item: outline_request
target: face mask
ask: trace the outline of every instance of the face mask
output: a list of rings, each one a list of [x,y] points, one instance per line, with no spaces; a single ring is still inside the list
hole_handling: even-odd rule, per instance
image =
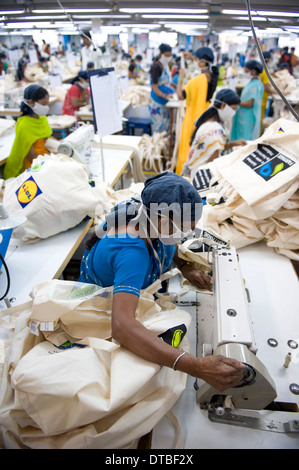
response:
[[[174,230],[172,234],[168,234],[168,229],[166,234],[162,232],[162,227],[161,230],[161,234],[159,234],[159,237],[162,243],[166,245],[172,245],[179,244],[183,238],[185,238],[191,233],[191,229],[186,232],[184,232],[172,221],[173,230]],[[168,227],[168,222],[167,225]]]
[[[234,116],[236,112],[233,108],[232,109],[227,103],[223,109],[217,109],[219,117],[221,121],[230,121]]]
[[[171,57],[172,56],[168,57],[164,55],[163,54],[159,60],[162,64],[164,66],[165,66],[171,61]]]
[[[33,111],[33,112],[39,116],[45,116],[48,114],[49,110],[49,106],[45,105],[42,105],[37,102],[36,101],[34,107],[30,106],[30,105],[27,100],[23,100],[25,104],[29,106]]]
[[[86,89],[89,87],[89,83],[85,82],[81,82],[80,80],[79,84],[81,88]]]

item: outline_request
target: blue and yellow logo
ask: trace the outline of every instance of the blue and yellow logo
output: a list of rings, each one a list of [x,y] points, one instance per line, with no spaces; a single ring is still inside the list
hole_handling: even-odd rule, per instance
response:
[[[278,131],[278,133],[284,133],[285,131],[280,127]]]
[[[25,207],[34,199],[40,194],[42,194],[42,192],[35,181],[31,175],[25,182],[24,182],[16,192],[17,199],[23,209]]]

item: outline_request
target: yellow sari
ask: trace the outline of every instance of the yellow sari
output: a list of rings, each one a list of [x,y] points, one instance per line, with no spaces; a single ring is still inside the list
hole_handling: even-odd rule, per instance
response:
[[[186,110],[182,126],[182,130],[180,142],[179,152],[176,170],[177,175],[182,173],[183,165],[187,159],[190,149],[190,140],[195,127],[194,124],[204,111],[209,107],[210,103],[206,101],[208,89],[208,81],[206,75],[203,73],[196,76],[190,80],[184,88],[186,95]]]

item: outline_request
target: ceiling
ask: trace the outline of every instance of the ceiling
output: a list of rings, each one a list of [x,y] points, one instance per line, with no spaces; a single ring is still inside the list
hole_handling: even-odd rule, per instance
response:
[[[1,0],[0,11],[0,31],[16,30],[14,23],[20,23],[31,22],[31,27],[40,29],[50,22],[51,27],[59,29],[67,24],[71,24],[70,18],[81,29],[87,28],[91,30],[91,21],[103,25],[125,25],[135,27],[135,25],[150,25],[161,30],[175,30],[176,24],[180,24],[181,31],[187,34],[192,31],[200,35],[220,32],[228,29],[245,30],[250,28],[245,0],[220,0],[192,1],[182,2],[182,0],[133,0],[129,1],[115,0],[87,0],[83,1],[69,0]],[[287,31],[299,34],[299,0],[285,0],[281,7],[281,0],[250,0],[254,25],[258,29],[283,27]],[[162,12],[166,9],[183,9],[186,13],[174,12]],[[226,14],[225,10],[242,10],[243,12],[232,14]],[[141,8],[155,10],[152,12],[140,13]],[[103,9],[107,11],[83,12],[83,8],[87,10],[99,10]],[[277,15],[273,13],[283,11],[291,15]],[[10,12],[20,11],[17,15]],[[50,12],[43,12],[43,10],[53,10]],[[61,7],[67,11],[67,16],[65,12]],[[203,15],[202,19],[199,15]]]

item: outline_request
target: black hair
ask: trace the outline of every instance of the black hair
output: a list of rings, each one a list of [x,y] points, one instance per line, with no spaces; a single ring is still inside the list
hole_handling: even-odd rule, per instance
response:
[[[216,108],[220,108],[220,103],[215,103],[215,104],[207,109],[198,119],[195,124],[195,128],[192,134],[190,141],[190,146],[191,146],[196,134],[196,133],[200,126],[210,119],[213,118],[218,122],[220,122],[218,112]]]
[[[218,80],[219,72],[219,71],[218,67],[214,66],[212,66],[211,69],[211,80],[208,84],[207,101],[210,101],[216,89]]]

